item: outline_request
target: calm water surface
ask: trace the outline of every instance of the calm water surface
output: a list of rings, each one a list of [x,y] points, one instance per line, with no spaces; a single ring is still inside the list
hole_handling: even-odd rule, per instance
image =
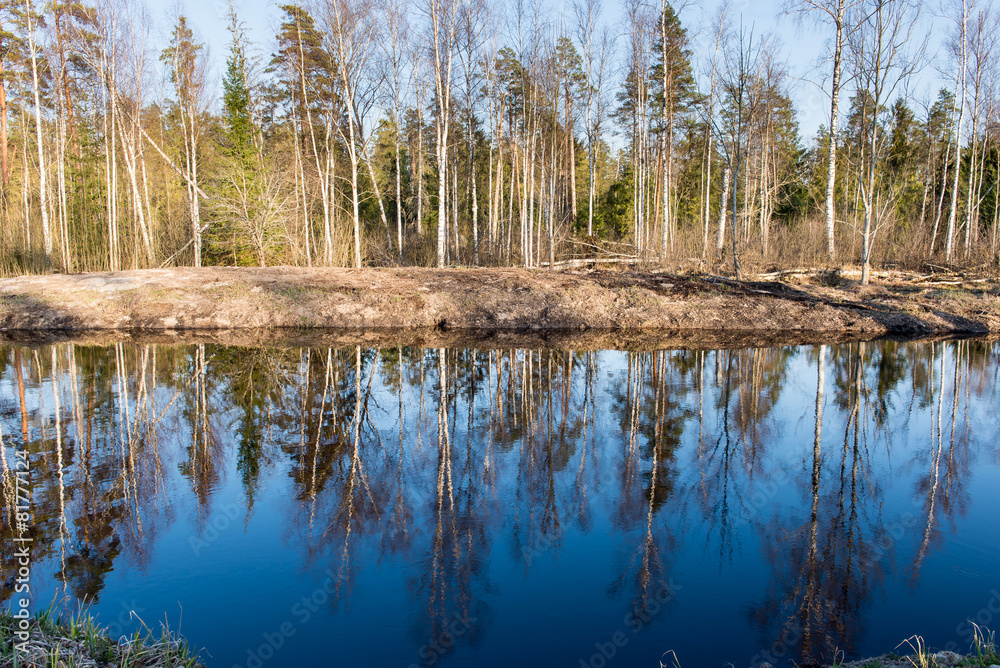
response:
[[[26,450],[31,469],[32,605],[42,609],[55,599],[72,608],[85,599],[103,624],[120,634],[163,619],[202,649],[209,666],[625,666],[651,666],[672,649],[684,666],[809,664],[842,650],[850,657],[883,653],[915,633],[936,647],[968,648],[972,620],[1000,628],[1000,455],[996,343],[961,342],[903,344],[891,342],[723,351],[589,352],[539,350],[230,348],[210,345],[0,346],[0,427],[4,454],[1,601],[10,606],[15,580],[13,505],[17,450]]]

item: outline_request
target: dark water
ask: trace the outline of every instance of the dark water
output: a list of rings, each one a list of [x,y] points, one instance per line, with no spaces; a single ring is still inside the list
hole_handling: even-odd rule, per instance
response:
[[[31,468],[32,606],[83,601],[118,635],[138,628],[131,610],[152,627],[165,618],[200,648],[211,666],[656,666],[673,649],[683,666],[781,664],[883,653],[915,633],[939,647],[968,648],[971,620],[1000,628],[1000,443],[998,439],[997,344],[969,342],[879,343],[725,351],[592,352],[448,349],[239,349],[207,345],[0,347],[0,423],[4,448],[2,601],[11,606],[16,572],[12,515],[17,450],[26,448]]]

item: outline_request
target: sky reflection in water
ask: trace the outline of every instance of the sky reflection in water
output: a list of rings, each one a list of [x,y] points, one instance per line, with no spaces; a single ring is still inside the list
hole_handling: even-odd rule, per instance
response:
[[[10,509],[13,450],[26,441],[33,469],[33,603],[88,600],[101,621],[121,633],[136,629],[132,609],[150,626],[165,618],[204,651],[209,666],[381,666],[440,665],[655,666],[673,649],[684,666],[827,660],[839,648],[850,657],[885,652],[916,632],[936,646],[967,650],[971,619],[1000,628],[1000,543],[996,344],[967,341],[905,344],[891,342],[723,351],[577,352],[544,350],[231,348],[207,345],[0,347],[0,422],[4,447],[2,599],[10,606],[14,569]]]

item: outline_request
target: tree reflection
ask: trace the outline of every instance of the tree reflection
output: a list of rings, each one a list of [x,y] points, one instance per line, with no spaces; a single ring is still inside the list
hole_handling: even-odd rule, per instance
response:
[[[767,646],[783,640],[799,663],[827,660],[835,648],[850,650],[866,626],[865,612],[890,575],[904,569],[915,586],[923,564],[970,505],[969,481],[978,458],[995,458],[998,449],[974,434],[976,407],[996,399],[995,344],[960,342],[916,345],[879,341],[826,347],[620,353],[539,349],[305,348],[234,349],[209,344],[0,347],[1,536],[13,537],[13,449],[24,446],[32,460],[34,560],[55,575],[55,583],[75,599],[98,601],[113,568],[145,568],[187,498],[194,534],[204,534],[222,489],[241,489],[247,527],[265,499],[280,506],[282,540],[303,570],[329,572],[335,581],[330,614],[344,612],[362,572],[376,563],[406,564],[410,635],[418,646],[440,639],[457,619],[473,620],[460,642],[473,644],[483,637],[499,595],[497,563],[509,562],[528,579],[547,563],[582,559],[565,548],[574,541],[613,540],[617,562],[598,578],[608,595],[643,620],[676,572],[680,551],[704,549],[719,572],[757,556],[756,543],[770,571],[768,591],[747,613]],[[897,467],[914,512],[883,515]],[[1,597],[10,598],[15,565],[4,551]],[[808,424],[809,436],[795,437],[799,423]]]
[[[919,472],[914,485],[914,495],[921,510],[922,537],[911,572],[911,586],[915,586],[919,578],[921,568],[932,546],[942,540],[941,525],[943,520],[953,525],[958,516],[965,514],[971,501],[967,486],[971,474],[973,458],[969,405],[975,374],[980,380],[976,384],[977,393],[984,391],[986,386],[982,381],[983,366],[981,360],[990,355],[981,347],[975,347],[965,340],[931,347],[931,360],[937,362],[938,370],[935,376],[932,365],[928,381],[933,395],[930,443],[928,448],[915,451],[911,463]]]

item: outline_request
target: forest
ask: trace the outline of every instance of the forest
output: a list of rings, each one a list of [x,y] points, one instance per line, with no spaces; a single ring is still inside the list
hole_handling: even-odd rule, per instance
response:
[[[725,2],[696,28],[681,21],[701,8],[653,0],[626,0],[615,16],[600,0],[573,0],[558,13],[542,0],[321,0],[279,6],[280,25],[269,44],[254,43],[233,2],[228,5],[230,39],[218,87],[197,28],[177,8],[164,48],[153,46],[148,8],[125,0],[2,0],[0,15],[0,273],[84,272],[183,266],[474,266],[561,267],[588,260],[733,273],[777,267],[858,265],[866,283],[873,267],[974,266],[996,270],[1000,235],[997,13],[988,3],[954,0],[934,15],[914,0],[789,0],[780,11],[823,31],[827,54],[812,83],[826,97],[825,121],[813,139],[800,136],[795,79],[778,43]],[[928,101],[911,92],[930,67],[948,84]],[[945,36],[943,53],[928,49],[931,32]]]

